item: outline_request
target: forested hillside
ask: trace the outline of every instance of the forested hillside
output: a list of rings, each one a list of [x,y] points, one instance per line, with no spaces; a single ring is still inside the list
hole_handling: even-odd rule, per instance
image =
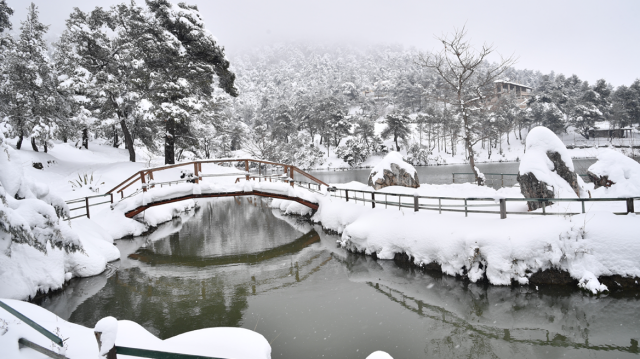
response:
[[[0,8],[0,103],[1,129],[19,150],[27,143],[35,151],[46,151],[58,141],[72,142],[87,149],[92,138],[129,150],[130,161],[137,161],[136,152],[164,158],[165,164],[192,158],[230,157],[245,154],[308,168],[326,165],[327,158],[338,158],[355,167],[372,155],[398,149],[415,165],[443,163],[445,155],[469,157],[469,149],[490,157],[515,141],[521,141],[530,127],[542,124],[560,135],[569,129],[581,138],[589,138],[589,129],[602,120],[613,129],[640,125],[640,81],[615,88],[604,79],[591,84],[575,76],[518,69],[517,63],[508,62],[504,68],[485,60],[479,62],[466,88],[460,91],[427,62],[433,54],[391,45],[360,47],[289,44],[260,48],[230,58],[211,34],[195,6],[175,5],[166,0],[147,0],[142,6],[126,4],[85,13],[76,8],[69,16],[66,29],[56,43],[47,44],[44,40],[48,27],[40,22],[36,5],[30,5],[27,19],[11,19],[12,11],[2,0]],[[478,78],[491,72],[496,80],[530,86],[534,92],[525,99],[504,95],[496,99],[494,81],[480,83]],[[14,37],[8,32],[19,21]]]

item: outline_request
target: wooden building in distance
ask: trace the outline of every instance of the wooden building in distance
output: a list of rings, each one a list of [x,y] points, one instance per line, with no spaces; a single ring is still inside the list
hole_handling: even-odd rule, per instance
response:
[[[525,109],[527,100],[533,95],[533,88],[528,86],[512,82],[502,80],[494,81],[495,86],[494,91],[494,97],[492,102],[496,102],[501,96],[506,95],[512,95],[515,99],[519,100],[519,106]]]

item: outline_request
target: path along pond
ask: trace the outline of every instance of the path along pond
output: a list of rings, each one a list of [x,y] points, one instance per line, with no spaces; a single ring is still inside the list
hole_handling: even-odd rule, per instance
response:
[[[634,292],[595,297],[569,287],[501,287],[470,283],[448,276],[400,267],[393,261],[375,260],[370,257],[350,253],[335,246],[337,236],[325,233],[320,227],[270,208],[266,199],[246,197],[199,201],[199,209],[166,223],[147,236],[117,240],[122,258],[108,271],[96,277],[74,279],[63,291],[40,300],[39,304],[67,320],[90,327],[106,316],[135,321],[162,339],[196,329],[219,326],[242,327],[259,332],[272,344],[272,358],[364,358],[374,350],[383,350],[397,358],[637,358],[640,352],[640,297]]]

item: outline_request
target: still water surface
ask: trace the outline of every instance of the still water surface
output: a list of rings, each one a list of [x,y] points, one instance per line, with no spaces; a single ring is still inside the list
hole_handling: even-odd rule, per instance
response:
[[[164,225],[150,235],[116,242],[123,256],[109,272],[96,277],[76,279],[62,292],[39,303],[67,320],[91,327],[101,318],[109,315],[137,322],[162,339],[189,331],[212,326],[244,327],[259,332],[272,344],[272,358],[364,358],[374,350],[384,350],[397,359],[406,358],[638,358],[640,333],[640,300],[636,294],[594,297],[570,288],[499,287],[466,283],[451,277],[400,268],[395,263],[349,253],[336,246],[336,236],[324,233],[319,227],[287,217],[268,207],[267,200],[252,198],[202,200],[200,209]]]

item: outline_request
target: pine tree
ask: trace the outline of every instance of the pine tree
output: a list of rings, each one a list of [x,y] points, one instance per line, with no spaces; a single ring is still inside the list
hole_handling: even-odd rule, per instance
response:
[[[3,97],[6,102],[6,112],[12,127],[12,134],[18,137],[17,148],[20,149],[25,136],[31,135],[31,144],[34,151],[38,151],[36,138],[45,145],[45,152],[47,148],[47,142],[51,139],[53,129],[55,125],[52,120],[52,111],[59,100],[54,81],[52,65],[47,54],[47,47],[43,38],[48,28],[39,21],[37,8],[32,2],[28,9],[27,19],[21,23],[20,34],[13,51],[6,56],[6,72],[5,83],[3,87]]]
[[[6,4],[6,0],[0,0],[0,33],[4,32],[5,29],[9,29],[8,30],[12,29],[12,25],[10,20],[9,19],[10,16],[13,15],[13,9]]]
[[[394,142],[396,146],[396,150],[400,152],[400,147],[398,143],[398,139],[407,140],[410,134],[409,124],[411,120],[405,113],[399,112],[395,112],[391,113],[386,116],[384,122],[388,126],[381,132],[381,137],[385,139],[392,137]]]
[[[92,115],[103,120],[117,119],[124,137],[124,143],[129,152],[129,160],[135,163],[134,139],[130,130],[136,118],[136,111],[140,111],[140,102],[145,99],[150,78],[142,57],[142,43],[148,40],[148,20],[145,16],[143,9],[133,3],[129,5],[121,4],[106,11],[98,7],[90,13],[84,13],[76,7],[67,21],[67,27],[57,45],[56,62],[63,79],[59,85],[59,89],[75,100],[73,104],[73,112],[77,114],[86,109],[91,111]],[[84,135],[88,130],[88,122],[82,122],[80,128]]]
[[[154,83],[153,94],[154,112],[165,128],[165,164],[175,164],[175,145],[179,128],[188,128],[192,115],[202,107],[206,99],[212,96],[215,77],[218,86],[231,96],[237,96],[237,90],[234,86],[235,76],[229,69],[229,63],[225,58],[224,49],[218,46],[212,35],[207,31],[196,6],[183,4],[173,5],[167,0],[147,0],[146,2],[153,16],[151,23],[154,41],[145,46],[145,61],[152,74]]]

